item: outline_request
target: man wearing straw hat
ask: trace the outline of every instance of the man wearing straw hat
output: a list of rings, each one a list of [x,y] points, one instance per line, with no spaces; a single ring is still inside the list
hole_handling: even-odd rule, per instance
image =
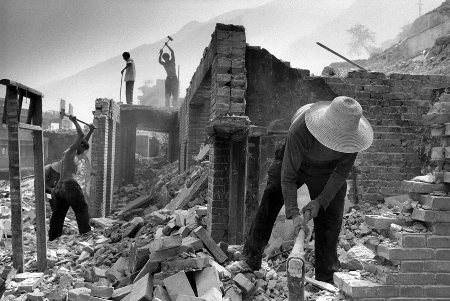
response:
[[[315,237],[315,279],[333,284],[333,273],[339,270],[337,251],[338,237],[342,223],[345,197],[347,189],[346,181],[358,153],[370,147],[373,140],[373,131],[367,119],[362,116],[362,108],[356,100],[343,96],[335,98],[332,102],[323,101],[301,107],[294,116],[283,146],[276,150],[275,158],[268,171],[268,181],[255,218],[252,223],[244,248],[244,258],[227,266],[232,271],[257,270],[261,268],[263,250],[267,244],[280,209],[285,205],[286,218],[293,220],[295,236],[301,228],[308,232],[306,224],[309,220],[303,220],[303,215],[307,210],[314,221]],[[299,211],[297,203],[297,189],[304,184],[308,186],[311,201]]]

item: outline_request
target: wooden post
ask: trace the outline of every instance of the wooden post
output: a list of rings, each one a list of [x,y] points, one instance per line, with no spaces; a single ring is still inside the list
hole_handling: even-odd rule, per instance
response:
[[[43,130],[33,130],[34,165],[34,171],[35,175],[34,179],[35,201],[36,227],[37,261],[37,268],[39,272],[44,272],[47,268],[47,246],[46,215],[45,193],[44,172],[44,163],[43,140]],[[42,96],[33,96],[30,101],[35,103],[34,108],[33,124],[42,127]]]
[[[13,267],[19,272],[24,272],[23,236],[22,227],[23,229],[22,214],[21,175],[20,164],[20,143],[19,139],[18,108],[18,94],[17,87],[11,86],[7,86],[6,91],[6,97],[5,101],[7,112],[8,136],[9,173],[10,183],[11,213],[12,244],[13,256]]]

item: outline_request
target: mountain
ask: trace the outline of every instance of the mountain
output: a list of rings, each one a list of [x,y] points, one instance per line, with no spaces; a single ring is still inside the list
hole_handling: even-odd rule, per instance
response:
[[[412,15],[417,13],[410,9],[398,9],[402,6],[408,6],[409,0],[399,0],[395,1],[383,0],[376,1],[368,0],[342,0],[338,1],[320,0],[308,1],[286,0],[275,0],[259,7],[231,11],[205,22],[190,22],[179,31],[170,35],[174,40],[169,43],[175,52],[176,63],[180,65],[181,97],[185,96],[185,91],[200,61],[204,50],[209,44],[216,23],[239,24],[246,28],[247,44],[264,47],[279,58],[292,63],[294,67],[309,69],[317,75],[323,67],[336,60],[335,56],[318,47],[314,42],[319,41],[343,54],[347,51],[346,38],[347,34],[345,30],[359,22],[376,31],[380,40],[395,36],[393,32],[397,33],[401,27],[414,19]],[[81,119],[91,120],[95,99],[100,97],[111,98],[119,102],[120,81],[120,71],[126,65],[120,54],[74,75],[38,88],[45,96],[44,109],[58,107],[59,97],[74,105],[75,114]],[[129,51],[136,64],[137,76],[134,93],[134,102],[137,103],[138,87],[143,86],[145,81],[165,78],[165,71],[158,63],[158,51],[164,45],[165,39],[153,43],[142,45]],[[393,17],[398,11],[402,11],[401,16]],[[122,102],[124,99],[124,84],[122,90]],[[368,23],[361,22],[366,19]]]

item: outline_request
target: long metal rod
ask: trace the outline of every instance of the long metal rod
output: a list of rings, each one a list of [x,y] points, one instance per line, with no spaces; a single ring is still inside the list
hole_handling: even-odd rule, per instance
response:
[[[367,71],[368,70],[363,67],[350,60],[343,56],[331,49],[324,45],[319,42],[316,42],[316,44],[325,49],[336,55],[341,58],[352,64],[360,69],[365,70]]]

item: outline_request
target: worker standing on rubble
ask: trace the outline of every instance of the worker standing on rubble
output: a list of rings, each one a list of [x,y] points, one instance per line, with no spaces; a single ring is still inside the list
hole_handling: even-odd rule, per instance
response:
[[[45,183],[45,190],[46,194],[45,195],[47,198],[47,194],[52,194],[52,192],[52,191],[56,186],[60,178],[61,167],[61,163],[62,162],[58,161],[47,165],[44,167]],[[53,196],[49,199],[48,199],[50,206],[52,212],[54,212],[56,204],[55,201],[55,197],[52,195]]]
[[[335,98],[332,102],[323,101],[301,107],[294,116],[284,144],[276,150],[275,158],[268,171],[268,181],[255,218],[252,223],[244,248],[244,259],[233,263],[227,267],[232,271],[257,270],[261,268],[263,250],[267,244],[280,209],[285,205],[286,218],[293,220],[294,232],[297,236],[300,229],[309,230],[306,224],[309,220],[303,220],[303,214],[310,210],[310,219],[314,218],[315,240],[315,279],[333,284],[333,275],[340,267],[337,254],[337,244],[343,218],[344,204],[347,188],[346,181],[358,153],[370,147],[373,140],[373,131],[369,122],[364,118],[360,104],[352,98],[341,96]],[[307,185],[311,200],[300,212],[297,202],[297,189],[304,184]]]
[[[126,100],[127,104],[132,104],[133,102],[133,96],[134,84],[136,76],[136,72],[134,60],[130,58],[130,53],[125,51],[122,55],[123,59],[126,61],[126,65],[124,69],[121,70],[121,74],[123,75],[124,71],[126,71],[124,80],[126,84]]]
[[[178,78],[176,74],[176,70],[175,57],[173,49],[169,46],[166,41],[165,46],[169,49],[171,54],[163,53],[163,49],[160,50],[159,59],[159,63],[165,68],[167,75],[165,82],[165,106],[170,108],[170,99],[172,95],[172,107],[178,107],[178,96],[179,85]]]
[[[78,136],[76,141],[72,144],[70,148],[65,151],[61,160],[61,176],[56,186],[53,190],[53,194],[55,198],[55,209],[50,219],[49,236],[49,242],[61,236],[63,231],[64,220],[69,209],[71,206],[75,214],[78,226],[79,234],[84,235],[88,234],[91,230],[89,223],[89,217],[88,206],[85,200],[84,195],[80,186],[77,182],[75,178],[77,171],[76,156],[80,156],[89,149],[89,139],[95,128],[91,123],[89,133],[85,136],[75,116],[68,117],[74,124],[76,128]]]

